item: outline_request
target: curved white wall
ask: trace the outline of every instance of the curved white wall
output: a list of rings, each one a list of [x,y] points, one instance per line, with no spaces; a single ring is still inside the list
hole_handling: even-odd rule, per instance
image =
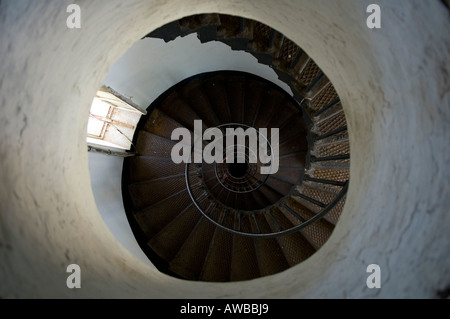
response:
[[[249,53],[242,51],[234,51],[227,45],[218,41],[213,41],[202,44],[195,33],[182,37],[178,37],[166,44],[162,39],[146,38],[135,43],[112,67],[104,81],[104,85],[109,86],[126,96],[131,96],[133,101],[145,109],[158,97],[169,88],[185,79],[200,73],[222,70],[229,70],[247,72],[257,75],[274,83],[292,95],[292,91],[287,84],[279,80],[274,70],[267,65],[259,64],[256,58]]]
[[[147,257],[139,246],[133,234],[125,213],[122,197],[122,179],[123,157],[110,156],[99,153],[90,152],[88,155],[88,160],[91,183],[91,185],[97,208],[103,220],[116,240],[125,248],[142,261],[154,268],[154,266]]]
[[[382,8],[382,30],[368,30],[365,25],[367,1],[352,0],[326,1],[250,0],[245,2],[202,0],[174,0],[163,2],[152,0],[108,1],[82,2],[82,29],[70,30],[65,27],[67,2],[1,2],[0,15],[0,90],[1,94],[0,193],[0,297],[7,297],[229,297],[275,297],[279,298],[328,297],[435,297],[437,291],[450,285],[449,225],[450,133],[449,34],[450,24],[449,13],[440,1],[403,0],[399,1],[378,1]],[[239,15],[261,21],[279,30],[306,50],[330,77],[343,101],[348,120],[352,152],[351,182],[344,214],[331,238],[321,250],[305,262],[280,274],[246,282],[222,284],[194,283],[174,279],[159,273],[132,255],[117,242],[103,222],[96,208],[90,185],[85,142],[87,116],[91,100],[112,65],[132,44],[150,31],[170,21],[193,13],[218,12]],[[71,290],[66,287],[66,266],[70,263],[80,264],[82,271],[82,288]],[[378,263],[382,270],[382,289],[369,290],[366,286],[366,265]]]

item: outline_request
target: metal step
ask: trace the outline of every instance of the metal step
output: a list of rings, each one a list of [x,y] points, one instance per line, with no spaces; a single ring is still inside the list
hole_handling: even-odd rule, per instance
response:
[[[146,131],[150,133],[167,139],[171,139],[171,135],[173,131],[178,128],[186,128],[184,126],[167,115],[162,111],[158,109],[154,109],[151,113],[148,119],[147,119],[143,128]]]
[[[203,281],[228,282],[230,276],[231,262],[233,243],[233,236],[231,233],[216,227],[211,241],[208,250],[199,279]],[[223,220],[226,213],[222,211]]]
[[[221,124],[220,120],[212,106],[210,101],[202,86],[202,82],[198,81],[194,81],[189,83],[181,89],[181,94],[185,103],[188,103],[190,107],[208,127],[215,127]],[[183,112],[183,110],[179,110],[179,112]]]
[[[252,81],[248,81],[246,88],[245,101],[244,100],[245,106],[244,119],[243,123],[250,126],[254,127],[257,118],[261,107],[261,103],[263,102],[263,94],[266,89],[266,84],[260,82]]]
[[[145,208],[134,213],[134,217],[139,225],[141,230],[146,234],[148,238],[152,237],[168,224],[175,218],[185,209],[194,206],[186,190],[182,190],[182,191],[174,193],[151,206]]]
[[[238,235],[233,235],[233,244],[231,264],[230,281],[237,281],[248,280],[260,277],[261,275],[258,263],[256,252],[255,243],[253,238],[246,237]],[[244,219],[244,224],[241,228],[245,231],[250,232],[251,230],[248,221]]]
[[[193,280],[197,280],[201,273],[206,256],[207,256],[211,241],[213,237],[216,226],[203,217],[199,221],[195,227],[191,228],[191,233],[182,246],[174,258],[169,263],[169,268],[187,279]]]
[[[348,139],[344,139],[336,141],[325,143],[315,143],[313,150],[311,151],[311,155],[317,158],[324,158],[332,156],[337,156],[341,155],[350,154],[350,145]]]
[[[228,105],[230,109],[231,119],[233,123],[243,123],[244,121],[245,102],[246,86],[246,79],[243,77],[233,77],[233,81],[226,81],[225,85],[227,94]]]
[[[219,76],[210,79],[206,79],[204,85],[205,92],[208,96],[213,108],[219,119],[220,123],[228,123],[232,122],[231,117],[230,109],[225,82],[226,81],[223,76]]]
[[[277,111],[283,107],[285,103],[285,96],[281,92],[273,90],[269,90],[264,93],[261,102],[258,115],[253,126],[258,129],[261,128],[272,128],[269,124],[275,115]]]
[[[135,183],[129,184],[128,188],[131,199],[135,208],[138,209],[142,209],[158,202],[166,198],[170,194],[186,189],[185,179],[184,175],[175,175],[165,179],[158,179]]]
[[[169,158],[148,157],[144,156],[129,157],[129,176],[130,182],[138,182],[155,179],[162,177],[167,177],[175,175],[184,174],[185,170],[185,163],[176,164]]]
[[[192,131],[194,130],[194,121],[203,119],[193,110],[188,102],[184,101],[183,97],[177,92],[173,92],[161,102],[158,107],[161,110],[168,116],[175,120],[177,122],[181,124],[185,127]],[[203,120],[203,130],[206,130],[208,127],[207,123]]]
[[[138,154],[142,156],[155,157],[166,158],[170,158],[171,154],[171,151],[173,147],[177,142],[150,133],[142,130],[138,132],[138,135],[136,145],[136,150]]]
[[[191,233],[193,229],[202,216],[195,206],[192,205],[178,214],[168,225],[163,228],[154,236],[149,240],[148,245],[161,257],[168,262],[173,259]]]

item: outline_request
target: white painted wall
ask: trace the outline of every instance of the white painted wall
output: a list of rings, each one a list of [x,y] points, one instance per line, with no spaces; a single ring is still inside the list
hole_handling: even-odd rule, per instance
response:
[[[122,197],[121,183],[123,162],[123,158],[88,152],[89,170],[91,178],[91,184],[97,208],[101,216],[115,238],[120,244],[131,252],[135,256],[148,265],[153,266],[149,260],[138,245],[129,225],[124,209]]]
[[[268,66],[259,64],[256,58],[250,54],[242,51],[234,51],[224,43],[216,42],[201,43],[196,34],[191,34],[184,37],[179,37],[172,41],[167,43],[160,39],[146,38],[137,42],[114,64],[104,82],[108,86],[127,96],[131,96],[133,101],[143,108],[147,108],[156,98],[172,86],[189,77],[200,73],[223,70],[245,71],[260,76],[276,84],[292,95],[292,92],[288,85],[278,79],[277,74]]]
[[[0,297],[17,297],[100,298],[104,297],[151,298],[171,297],[324,298],[431,298],[450,284],[449,189],[450,137],[449,36],[450,22],[448,9],[439,0],[379,0],[382,10],[382,30],[370,30],[365,27],[367,0],[312,1],[306,0],[250,0],[243,2],[228,0],[129,0],[81,1],[83,18],[81,30],[70,30],[65,27],[67,1],[2,1],[0,5],[0,113]],[[163,24],[188,15],[207,12],[217,12],[239,15],[261,21],[277,29],[305,49],[332,80],[341,98],[348,120],[352,155],[351,178],[347,201],[341,220],[328,242],[308,260],[282,273],[250,281],[221,284],[182,281],[162,274],[133,255],[114,238],[99,214],[92,191],[85,142],[87,118],[90,102],[115,62],[139,39]],[[71,290],[65,287],[68,263],[79,263],[83,273],[81,289]],[[372,263],[380,264],[382,271],[382,288],[374,290],[366,288],[366,266]]]

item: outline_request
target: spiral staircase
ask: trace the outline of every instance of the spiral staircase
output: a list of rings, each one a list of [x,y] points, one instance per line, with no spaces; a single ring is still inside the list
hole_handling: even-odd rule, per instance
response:
[[[141,119],[134,137],[136,156],[124,159],[122,184],[124,204],[133,233],[144,252],[160,271],[182,279],[218,282],[248,280],[281,272],[305,260],[317,251],[329,238],[343,209],[349,177],[350,152],[345,116],[337,93],[328,78],[304,51],[274,29],[253,20],[218,14],[204,14],[184,18],[166,25],[148,35],[168,41],[196,32],[201,42],[220,41],[227,44],[234,50],[244,50],[254,55],[260,63],[270,65],[282,80],[292,89],[293,97],[272,83],[254,75],[235,71],[220,71],[201,74],[182,81],[168,90],[149,106],[148,115]],[[170,138],[175,128],[185,128],[194,134],[194,120],[202,120],[202,131],[216,126],[225,134],[227,128],[279,129],[279,169],[275,174],[265,175],[260,173],[261,163],[250,163],[248,157],[241,163],[174,163],[171,157],[172,148],[177,142]]]
[[[0,86],[2,101],[1,133],[0,244],[0,298],[183,298],[284,298],[288,299],[341,298],[387,299],[448,298],[450,283],[449,227],[450,181],[449,76],[450,21],[447,1],[378,1],[382,9],[382,30],[368,29],[365,24],[367,2],[357,0],[331,1],[286,0],[281,3],[269,0],[225,1],[178,1],[136,0],[81,1],[82,29],[65,28],[68,3],[63,1],[31,1],[1,1]],[[254,280],[223,283],[182,280],[165,275],[147,264],[122,242],[122,237],[102,219],[103,212],[90,186],[95,183],[120,185],[120,178],[112,180],[108,174],[96,179],[89,176],[86,148],[86,125],[89,106],[96,92],[115,63],[137,41],[147,33],[168,22],[194,14],[216,12],[245,16],[265,23],[284,33],[311,55],[332,81],[342,101],[351,138],[351,180],[345,200],[345,208],[329,240],[311,257],[286,271]],[[314,126],[314,95],[303,97],[301,86],[294,97],[311,121],[306,127],[311,133],[310,162],[303,175],[312,177],[311,166],[337,163],[345,161],[313,162],[314,137],[322,134],[311,131]],[[365,268],[373,262],[381,267],[381,289],[370,289],[366,284],[369,275]],[[77,263],[81,269],[81,289],[70,289],[65,285],[69,275],[66,266]],[[154,83],[164,83],[172,74],[146,77]],[[297,81],[299,73],[285,71],[287,80]],[[146,56],[149,67],[160,61],[150,54]],[[99,162],[104,158],[122,164],[122,159],[98,155]],[[120,209],[122,197],[116,192],[106,198],[118,199]],[[242,48],[251,52],[252,35]],[[292,302],[292,312],[299,313],[299,302]],[[239,43],[241,38],[230,37],[223,41]],[[180,312],[171,305],[161,310],[166,311]],[[183,75],[188,65],[176,65]],[[140,78],[131,73],[124,81]],[[186,77],[205,71],[188,72]],[[274,61],[271,65],[283,76]],[[120,223],[128,230],[128,222]]]

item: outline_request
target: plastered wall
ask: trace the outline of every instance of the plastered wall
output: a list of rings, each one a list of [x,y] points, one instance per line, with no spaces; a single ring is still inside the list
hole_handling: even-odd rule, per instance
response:
[[[450,171],[450,85],[449,80],[450,22],[448,9],[438,0],[377,1],[382,7],[382,28],[371,30],[366,27],[366,7],[372,1],[360,0],[319,1],[215,0],[98,0],[94,1],[75,1],[82,9],[82,29],[68,29],[66,25],[68,1],[1,1],[0,6],[0,223],[0,297],[115,298],[201,297],[294,298],[390,298],[435,297],[437,291],[450,285],[449,189]],[[261,21],[280,31],[293,40],[312,56],[333,82],[342,100],[348,121],[351,143],[351,181],[346,206],[341,220],[327,244],[307,261],[280,274],[246,282],[222,284],[193,283],[168,277],[142,262],[119,244],[104,223],[96,207],[90,184],[85,138],[88,110],[93,96],[114,63],[138,40],[150,31],[170,21],[193,13],[218,12],[238,15]],[[80,265],[82,272],[82,289],[66,288],[66,266],[72,262]],[[380,265],[382,273],[381,289],[368,289],[366,267],[373,262]]]

